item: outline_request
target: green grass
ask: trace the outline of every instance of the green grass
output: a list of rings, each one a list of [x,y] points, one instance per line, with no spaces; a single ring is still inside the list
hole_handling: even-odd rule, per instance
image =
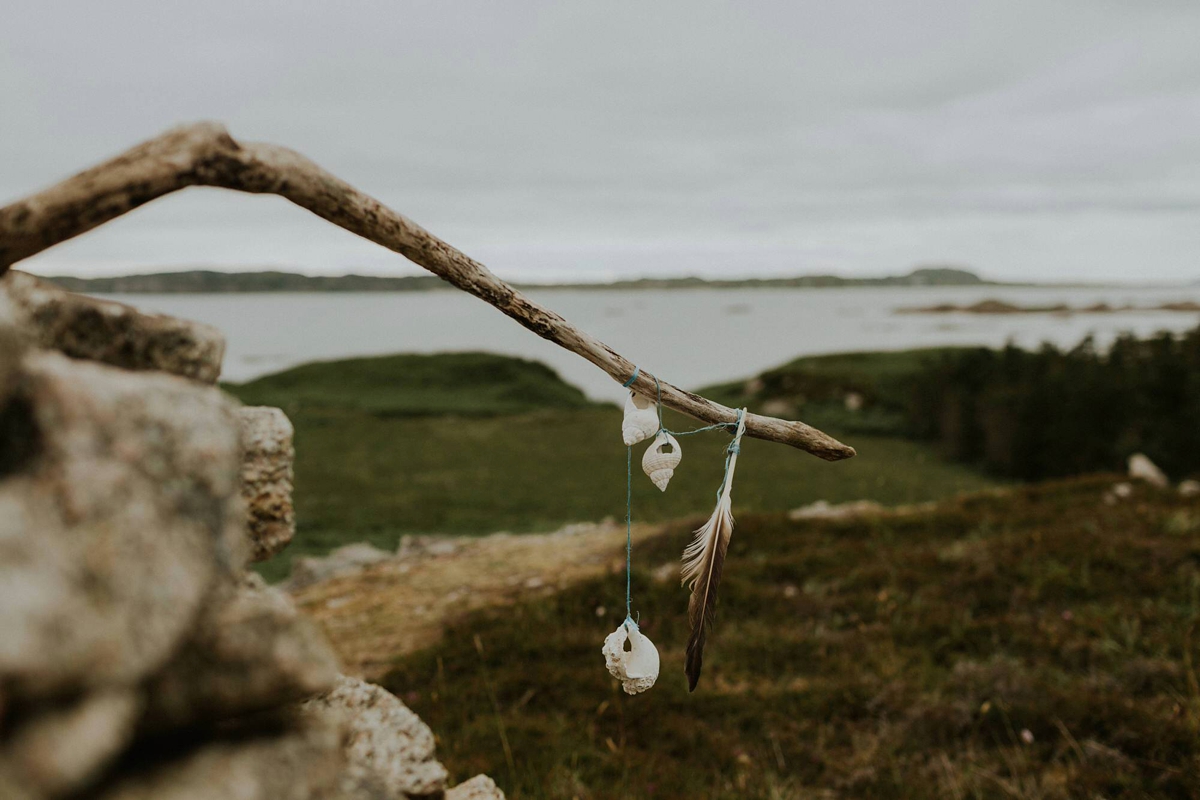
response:
[[[625,449],[620,440],[620,409],[593,405],[542,365],[478,354],[459,356],[404,356],[312,364],[229,389],[246,403],[279,405],[295,423],[297,537],[282,555],[259,566],[271,581],[286,576],[296,555],[319,555],[349,542],[368,541],[382,548],[394,548],[404,533],[478,534],[553,530],[567,523],[623,517],[625,502]],[[823,499],[833,503],[868,498],[888,504],[920,502],[995,484],[967,468],[943,462],[923,445],[892,437],[855,435],[850,440],[860,450],[856,459],[830,464],[794,449],[747,439],[738,467],[734,506],[739,512],[785,510]],[[634,450],[634,515],[638,521],[663,521],[709,511],[722,474],[726,435],[714,432],[682,439],[683,461],[666,493],[658,492],[640,470],[641,445]],[[700,424],[668,412],[664,421],[673,430],[687,430]],[[499,416],[499,410],[522,404],[537,409]],[[439,416],[412,416],[416,409]]]
[[[912,516],[837,523],[793,523],[781,515],[739,515],[721,585],[722,603],[698,690],[689,696],[681,670],[687,633],[686,594],[673,579],[657,583],[650,572],[679,558],[690,523],[635,550],[634,602],[664,661],[658,685],[645,695],[625,697],[604,669],[599,645],[622,618],[623,575],[589,581],[556,595],[474,615],[454,625],[435,648],[400,660],[386,681],[438,734],[439,756],[458,781],[485,771],[513,798],[990,798],[1193,797],[1200,782],[1200,688],[1194,668],[1200,595],[1200,505],[1143,487],[1114,507],[1100,500],[1115,478],[1094,478],[1018,489],[1009,496],[963,498]]]

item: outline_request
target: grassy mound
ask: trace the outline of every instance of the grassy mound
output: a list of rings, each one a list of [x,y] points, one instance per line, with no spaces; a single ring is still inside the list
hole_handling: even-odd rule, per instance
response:
[[[310,409],[335,409],[363,411],[377,416],[400,417],[439,415],[489,416],[521,413],[544,408],[569,409],[592,406],[581,390],[563,381],[551,368],[539,362],[477,352],[424,355],[405,354],[309,363],[239,385],[224,387],[247,404],[278,406],[290,414]]]
[[[439,756],[459,780],[486,771],[514,798],[783,798],[802,797],[927,798],[1191,797],[1200,780],[1195,754],[1200,723],[1200,692],[1193,664],[1195,618],[1200,609],[1200,503],[1141,487],[1114,506],[1101,499],[1114,480],[1095,478],[1024,488],[1002,496],[979,495],[943,503],[931,511],[842,522],[794,522],[781,515],[740,515],[724,571],[722,602],[698,691],[689,696],[681,669],[687,632],[686,595],[674,578],[690,524],[636,550],[633,596],[645,630],[664,658],[659,684],[645,696],[625,697],[604,669],[599,644],[624,616],[622,574],[583,583],[563,593],[472,616],[452,627],[438,646],[400,661],[386,681],[439,735]]]
[[[766,371],[752,380],[727,383],[705,389],[701,392],[728,405],[749,406],[750,410],[797,416],[812,424],[850,432],[902,435],[906,432],[905,414],[913,383],[929,365],[939,362],[946,356],[967,348],[946,347],[897,351],[859,352],[803,357]],[[862,407],[856,411],[847,410],[846,397],[855,394]]]

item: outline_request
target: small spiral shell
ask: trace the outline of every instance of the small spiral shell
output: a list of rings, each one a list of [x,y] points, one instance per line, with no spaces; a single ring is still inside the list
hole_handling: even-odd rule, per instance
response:
[[[661,491],[665,491],[675,469],[681,461],[682,455],[679,442],[670,434],[662,430],[653,442],[647,449],[642,459],[642,467],[644,471]]]
[[[653,436],[659,430],[659,423],[658,414],[655,402],[635,392],[631,391],[628,395],[624,409],[624,415],[622,427],[622,437],[625,444],[630,446]]]

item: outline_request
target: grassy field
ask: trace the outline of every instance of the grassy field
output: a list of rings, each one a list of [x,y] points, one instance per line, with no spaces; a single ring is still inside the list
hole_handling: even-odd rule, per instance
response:
[[[1112,506],[1101,499],[1116,478],[1088,478],[948,501],[935,510],[845,522],[792,522],[782,515],[740,515],[725,567],[721,606],[699,689],[689,696],[682,672],[687,597],[674,578],[655,579],[659,565],[675,565],[692,524],[684,523],[635,551],[634,602],[664,661],[658,685],[644,696],[626,697],[604,670],[600,642],[623,618],[623,575],[588,581],[553,596],[476,614],[454,625],[436,647],[400,661],[385,682],[435,729],[440,757],[459,781],[482,771],[495,777],[511,798],[992,798],[1195,797],[1200,783],[1200,687],[1194,665],[1200,594],[1200,503],[1145,487]]]
[[[311,364],[241,385],[224,387],[247,403],[281,406],[295,423],[297,537],[283,554],[260,568],[272,581],[287,576],[293,556],[323,553],[349,542],[367,541],[384,548],[394,548],[403,534],[484,534],[498,531],[529,532],[552,530],[569,523],[624,516],[626,451],[620,440],[620,409],[592,404],[543,365],[481,353],[432,356],[397,356]],[[849,461],[830,464],[793,449],[748,439],[739,466],[734,508],[743,511],[785,510],[823,499],[833,503],[868,498],[888,504],[914,503],[994,485],[992,481],[966,468],[944,462],[923,445],[894,437],[857,433],[847,437],[860,453]],[[684,439],[683,461],[666,493],[660,493],[639,470],[640,446],[634,450],[634,514],[640,521],[663,521],[709,511],[722,474],[726,434],[714,432]],[[678,431],[700,424],[668,412],[665,424]]]

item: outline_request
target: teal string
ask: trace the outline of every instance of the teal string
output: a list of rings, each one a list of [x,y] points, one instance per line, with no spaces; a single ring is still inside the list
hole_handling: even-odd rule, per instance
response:
[[[626,515],[627,535],[627,572],[626,605],[627,610],[626,625],[631,619],[631,601],[632,549],[631,526],[632,492],[632,446],[627,446],[627,511]]]
[[[686,431],[673,431],[662,427],[661,431],[675,436],[686,436],[719,429],[731,432],[736,430],[737,422],[732,423],[719,423],[699,428]]]

